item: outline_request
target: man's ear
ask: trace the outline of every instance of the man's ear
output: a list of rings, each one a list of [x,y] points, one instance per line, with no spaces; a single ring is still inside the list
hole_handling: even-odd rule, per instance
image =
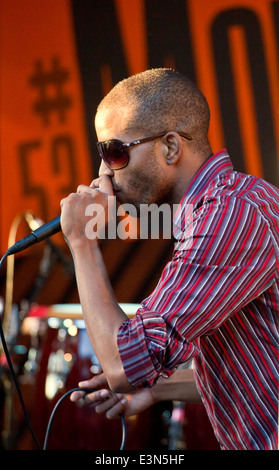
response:
[[[169,132],[163,136],[163,142],[165,145],[165,159],[167,164],[170,165],[176,164],[179,160],[182,154],[182,141],[180,135],[176,132],[172,131],[174,132]]]

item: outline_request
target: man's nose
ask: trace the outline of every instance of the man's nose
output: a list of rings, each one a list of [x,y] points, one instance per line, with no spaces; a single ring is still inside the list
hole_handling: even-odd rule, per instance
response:
[[[99,177],[103,175],[108,175],[106,176],[112,177],[114,175],[114,171],[108,167],[104,161],[102,159],[99,169]]]

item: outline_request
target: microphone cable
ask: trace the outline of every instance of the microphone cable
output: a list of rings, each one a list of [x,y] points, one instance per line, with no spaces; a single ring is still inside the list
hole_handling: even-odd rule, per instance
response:
[[[20,403],[24,416],[25,421],[28,427],[34,442],[38,450],[47,450],[47,445],[49,437],[51,426],[56,412],[58,408],[64,399],[74,391],[84,391],[89,393],[95,390],[90,389],[82,388],[77,387],[68,391],[59,399],[54,408],[51,414],[48,424],[45,437],[43,449],[38,441],[29,418],[19,384],[13,366],[2,326],[2,322],[0,319],[0,335],[4,352],[5,354],[10,371],[19,399]],[[124,418],[122,414],[119,414],[122,424],[122,440],[120,450],[124,450],[126,439],[126,427]],[[0,274],[2,269],[3,264],[9,254],[7,251],[3,256],[0,261]]]
[[[53,420],[53,419],[58,408],[66,397],[75,391],[83,391],[89,393],[96,391],[95,389],[82,388],[78,387],[72,389],[68,391],[59,399],[54,408],[51,414],[48,424],[44,443],[43,450],[47,450],[47,446],[51,427]],[[121,445],[119,450],[124,450],[126,439],[126,427],[124,418],[122,414],[119,414],[122,424],[122,438]]]

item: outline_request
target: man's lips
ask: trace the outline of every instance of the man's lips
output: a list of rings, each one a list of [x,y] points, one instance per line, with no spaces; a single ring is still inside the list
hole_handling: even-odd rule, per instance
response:
[[[122,189],[118,188],[113,187],[114,194],[116,195],[122,191],[120,190]]]

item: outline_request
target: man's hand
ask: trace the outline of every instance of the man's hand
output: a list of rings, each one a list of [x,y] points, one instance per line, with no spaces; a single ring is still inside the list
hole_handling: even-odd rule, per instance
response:
[[[61,200],[61,225],[64,236],[68,244],[71,245],[90,237],[86,235],[85,228],[89,220],[90,220],[86,214],[86,210],[90,205],[92,209],[91,212],[96,214],[100,213],[102,217],[94,216],[94,222],[99,231],[103,230],[105,225],[108,221],[110,214],[108,214],[108,208],[112,206],[108,204],[109,197],[114,197],[114,194],[111,179],[106,175],[95,180],[93,180],[90,186],[82,185],[78,186],[76,193],[72,193],[67,197]],[[94,204],[96,207],[96,211],[94,211]]]
[[[126,418],[130,416],[138,414],[155,403],[155,402],[151,389],[143,389],[132,393],[126,394],[113,393],[109,388],[107,381],[103,373],[88,380],[80,382],[79,386],[83,388],[96,389],[96,391],[87,394],[82,391],[77,391],[72,393],[71,398],[72,402],[76,402],[83,398],[85,404],[94,404],[97,413],[104,413],[108,419],[112,419],[119,418],[120,413]]]

